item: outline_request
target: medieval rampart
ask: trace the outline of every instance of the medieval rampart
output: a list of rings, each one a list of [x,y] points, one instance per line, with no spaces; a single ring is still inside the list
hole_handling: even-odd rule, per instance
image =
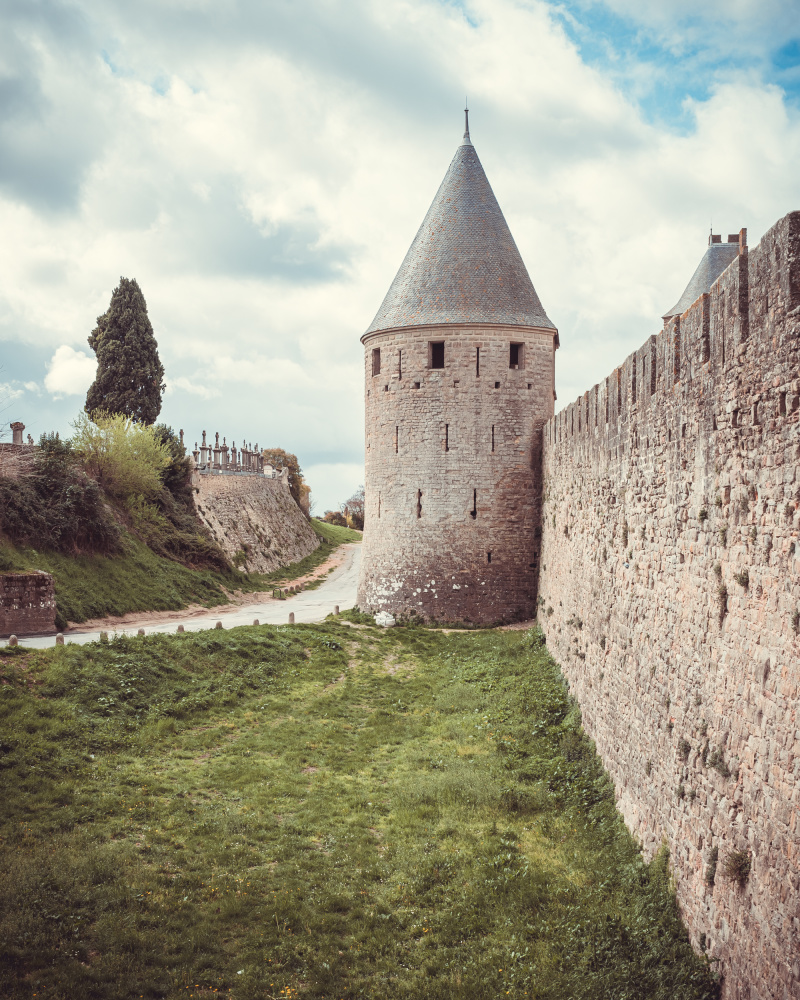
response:
[[[695,946],[720,960],[727,998],[800,998],[800,721],[797,708],[800,683],[800,478],[800,212],[779,221],[749,254],[745,246],[709,292],[626,360],[620,368],[545,425],[543,444],[543,538],[539,592],[540,614],[550,647],[581,706],[584,722],[613,778],[619,809],[650,856],[665,839],[670,848],[681,906]],[[726,863],[738,864],[743,877],[750,859],[748,878],[726,878]]]
[[[195,505],[199,516],[230,559],[240,568],[249,572],[269,572],[281,566],[300,560],[318,547],[319,538],[291,495],[286,476],[274,478],[261,474],[211,473],[194,475]]]

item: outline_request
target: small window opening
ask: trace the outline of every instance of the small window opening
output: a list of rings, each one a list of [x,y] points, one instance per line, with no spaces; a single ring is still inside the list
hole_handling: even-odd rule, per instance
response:
[[[374,348],[372,351],[372,375],[375,376],[380,374],[381,370],[381,365],[380,348]]]
[[[445,424],[445,451],[449,451],[449,424]]]
[[[420,381],[419,383],[418,381],[413,383],[413,388],[415,389],[419,389],[420,387]]]
[[[395,453],[398,453],[399,447],[399,427],[400,426],[396,425],[395,430],[395,439],[394,443],[395,447]]]
[[[778,412],[780,416],[786,416],[786,392],[781,392],[779,395],[779,399]]]
[[[421,518],[422,510],[422,491],[418,489],[417,494],[417,500],[416,515],[418,519]]]
[[[523,345],[520,343],[510,343],[509,363],[509,367],[513,369],[518,369],[522,363],[522,349]]]
[[[430,342],[430,368],[435,369],[443,369],[445,366],[444,355],[445,357],[445,346],[444,342]]]
[[[495,381],[494,386],[496,389],[500,388],[500,383],[499,381]]]
[[[402,349],[398,349],[398,377],[402,380]]]
[[[532,389],[533,385],[531,382],[527,383],[527,389],[530,390]]]
[[[681,438],[685,440],[686,434],[686,425],[685,423],[681,425]]]
[[[718,429],[717,426],[717,421],[715,413],[712,413],[712,430],[716,431]]]
[[[473,491],[473,506],[470,512],[470,516],[474,521],[477,516],[477,491],[475,488]]]
[[[731,427],[738,427],[738,410],[733,410],[731,416]]]
[[[491,432],[491,451],[494,452],[495,450],[495,427],[496,426],[492,425]]]
[[[480,347],[476,347],[476,377],[480,377]]]
[[[381,514],[381,494],[379,491],[378,498],[377,516],[380,520]]]
[[[492,555],[491,551],[487,551],[487,563],[491,563],[492,561]]]
[[[389,391],[389,386],[387,383],[384,387],[384,391],[387,392]]]
[[[456,387],[459,385],[459,380],[457,379],[453,381],[453,386]]]

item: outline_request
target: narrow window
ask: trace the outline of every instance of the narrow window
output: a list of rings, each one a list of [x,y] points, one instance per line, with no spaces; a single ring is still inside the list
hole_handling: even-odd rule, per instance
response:
[[[379,491],[378,498],[378,502],[377,515],[380,520],[381,514],[381,494]]]
[[[444,342],[430,342],[430,368],[435,369],[442,369],[445,367],[444,358],[445,351],[444,350],[445,346]]]
[[[476,347],[476,377],[480,377],[480,347]]]
[[[372,375],[375,376],[380,374],[381,370],[380,348],[374,348],[372,351]]]
[[[501,382],[497,381],[493,384],[496,389],[500,388],[500,383]]]
[[[395,430],[395,439],[394,443],[395,447],[395,453],[398,453],[399,447],[399,427],[400,426],[396,425]]]
[[[418,489],[417,494],[417,500],[416,515],[418,519],[421,518],[422,510],[422,491]]]
[[[510,346],[509,363],[509,367],[513,369],[517,369],[521,367],[522,363],[522,351],[523,345],[520,343],[511,343]]]
[[[494,452],[495,450],[495,427],[496,426],[492,425],[491,432],[491,451]]]
[[[420,381],[419,383],[418,381],[413,383],[413,388],[415,389],[419,389],[420,387]]]
[[[491,563],[492,559],[492,555],[491,551],[488,551],[487,554],[487,563]]]
[[[477,516],[477,491],[475,488],[473,491],[473,507],[470,512],[470,516],[474,521]]]
[[[449,451],[449,424],[445,424],[445,451]]]
[[[384,387],[384,391],[387,392],[389,391],[389,386],[387,383]]]
[[[399,379],[402,379],[402,349],[398,349],[398,375]]]
[[[779,399],[778,412],[780,416],[786,416],[786,391],[779,393]]]
[[[531,382],[527,383],[527,389],[530,390],[532,389],[533,385]]]

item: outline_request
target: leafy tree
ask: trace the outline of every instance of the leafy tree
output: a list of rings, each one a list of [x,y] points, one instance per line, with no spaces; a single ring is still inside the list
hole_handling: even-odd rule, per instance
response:
[[[89,474],[110,498],[126,506],[135,496],[154,501],[162,490],[162,475],[172,459],[169,449],[157,431],[120,414],[108,414],[96,410],[91,421],[85,414],[81,414],[73,424],[74,434],[72,442]]]
[[[164,368],[160,361],[151,323],[148,317],[146,302],[136,280],[121,277],[119,286],[114,290],[108,311],[97,319],[97,325],[87,341],[98,357],[98,365],[96,377],[87,394],[85,409],[89,415],[101,410],[107,414],[119,414],[145,424],[153,424],[161,409],[161,396],[164,391]]]
[[[339,511],[326,511],[322,520],[327,523],[338,526],[344,527],[348,526],[347,521],[343,513]]]
[[[309,513],[309,499],[310,489],[305,482],[296,455],[279,448],[266,448],[261,450],[264,463],[268,463],[278,470],[288,468],[289,474],[289,488],[291,494],[307,517]]]
[[[364,487],[362,484],[356,491],[342,506],[342,512],[349,527],[362,532],[364,528],[364,522],[365,494]]]

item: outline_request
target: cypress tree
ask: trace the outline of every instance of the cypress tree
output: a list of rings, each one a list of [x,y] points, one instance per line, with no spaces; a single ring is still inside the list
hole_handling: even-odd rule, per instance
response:
[[[108,311],[97,319],[97,325],[87,340],[97,356],[98,362],[96,377],[87,394],[85,409],[89,415],[99,410],[112,414],[121,414],[148,425],[154,423],[161,409],[161,396],[164,391],[164,369],[159,358],[157,346],[144,297],[135,279],[121,277],[119,286],[114,290]]]

